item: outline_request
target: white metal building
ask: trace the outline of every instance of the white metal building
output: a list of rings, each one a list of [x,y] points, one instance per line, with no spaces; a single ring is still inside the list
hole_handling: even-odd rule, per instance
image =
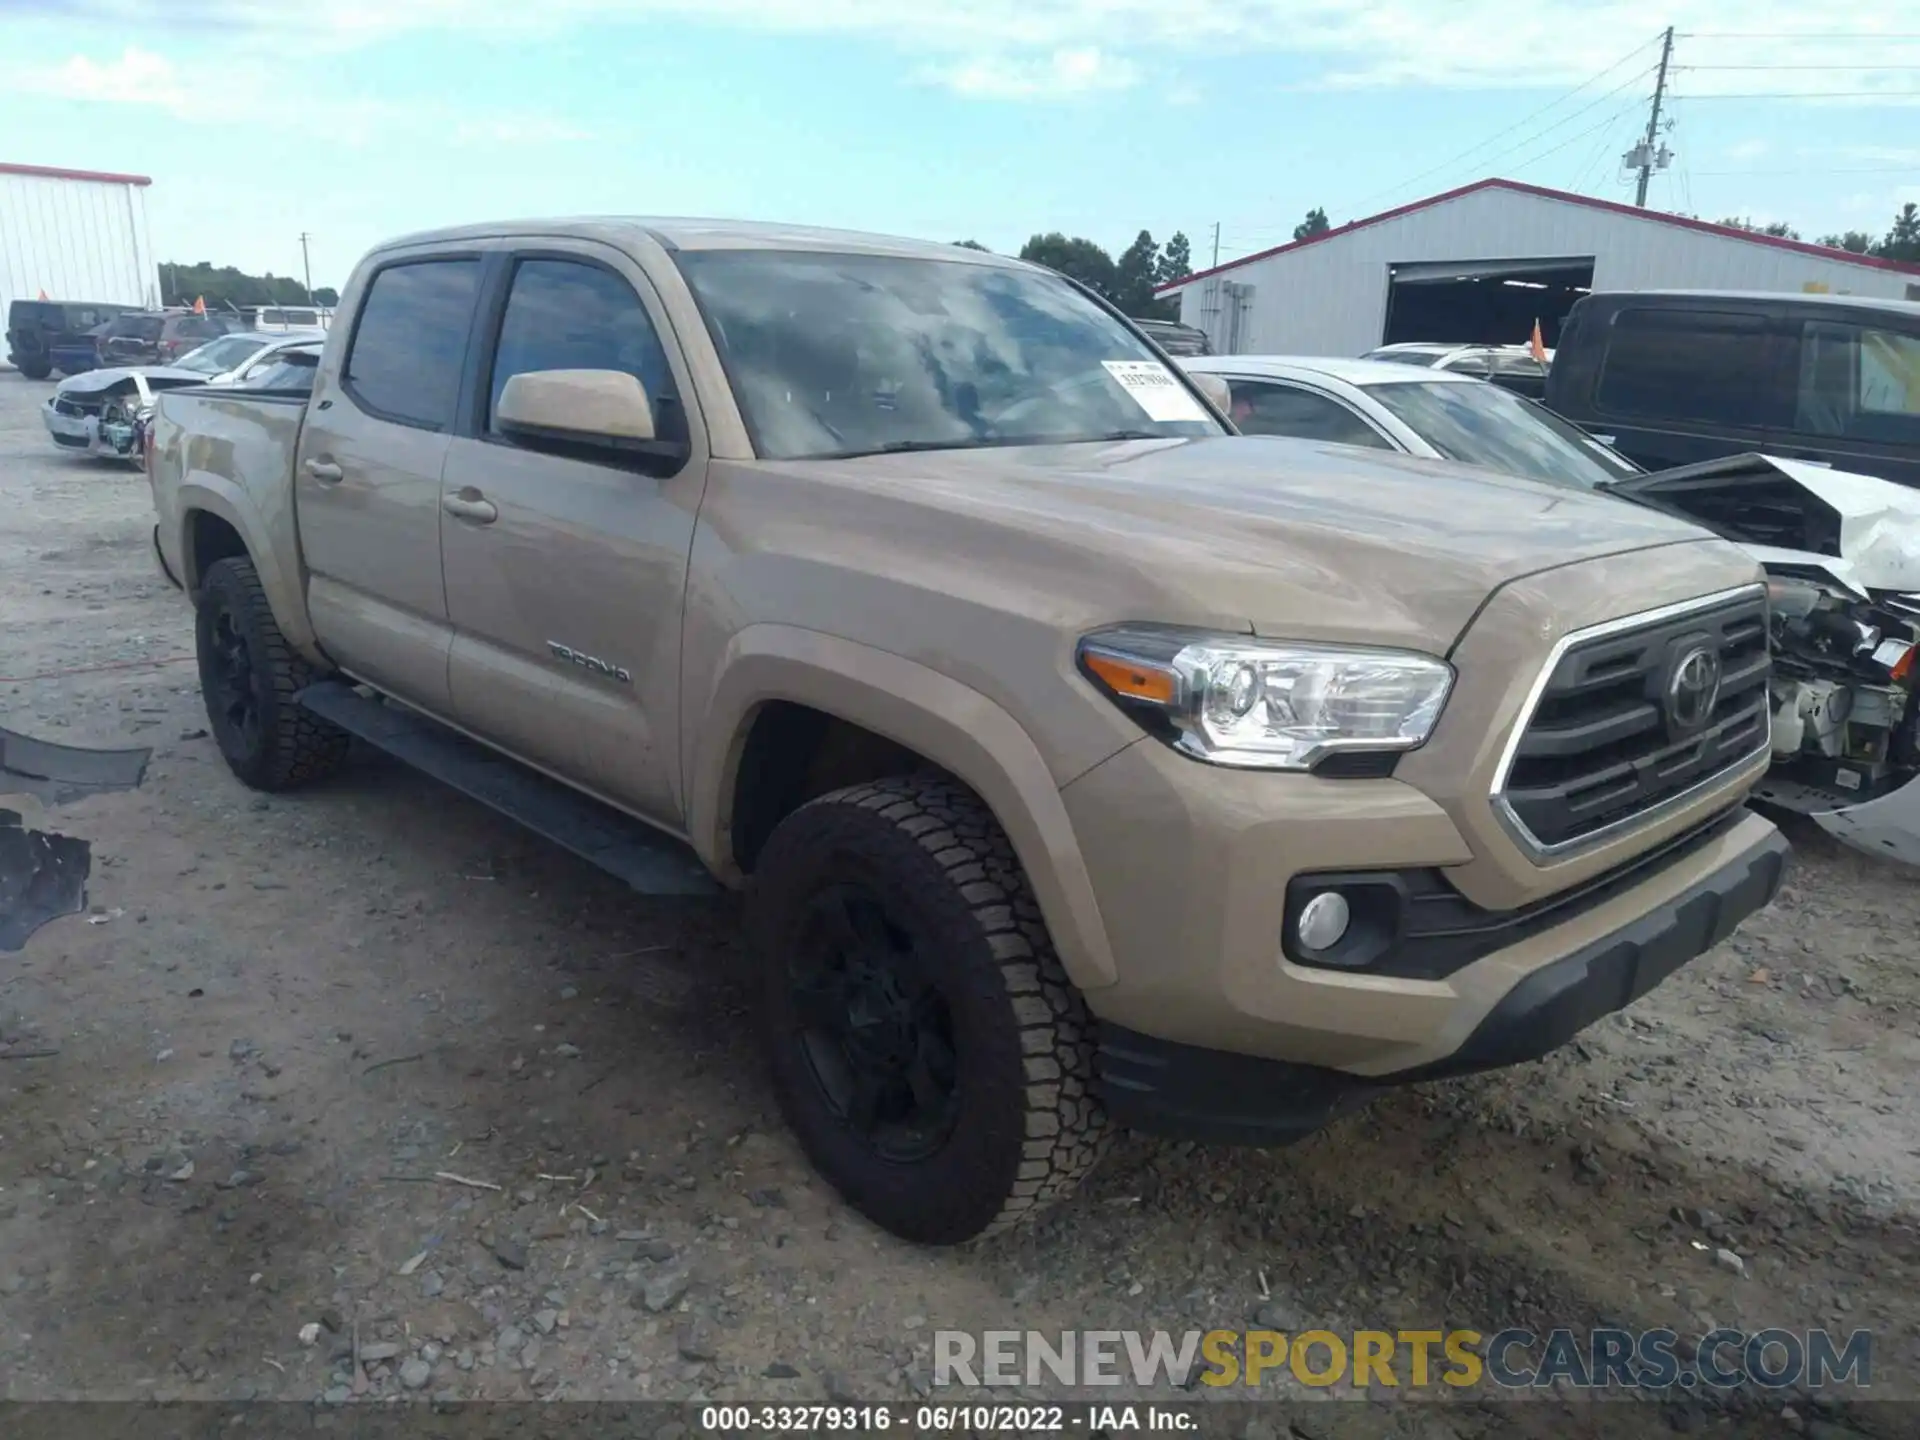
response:
[[[147,176],[74,170],[0,162],[0,317],[13,300],[46,297],[53,300],[102,302],[137,307],[159,304],[158,276],[148,226],[144,193],[152,182]]]
[[[1841,293],[1920,300],[1920,268],[1503,179],[1488,179],[1193,275],[1161,290],[1179,295],[1182,322],[1205,330],[1218,353],[1356,355],[1383,343],[1426,340],[1461,343],[1524,343],[1538,318],[1549,347],[1567,310],[1587,290],[1710,289]]]

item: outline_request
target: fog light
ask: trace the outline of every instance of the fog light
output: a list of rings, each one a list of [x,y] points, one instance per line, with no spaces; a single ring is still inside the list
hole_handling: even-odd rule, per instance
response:
[[[1350,921],[1350,907],[1345,897],[1338,892],[1328,891],[1315,896],[1301,908],[1296,923],[1296,935],[1300,944],[1309,951],[1324,951],[1337,944],[1347,932]]]

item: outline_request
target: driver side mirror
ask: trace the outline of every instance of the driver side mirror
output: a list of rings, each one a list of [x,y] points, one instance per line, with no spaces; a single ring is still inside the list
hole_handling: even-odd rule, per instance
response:
[[[1230,413],[1232,403],[1231,388],[1223,377],[1210,373],[1189,371],[1188,376],[1196,388],[1219,410],[1224,414]]]
[[[622,371],[580,369],[532,371],[514,375],[507,381],[495,410],[497,427],[510,437],[613,447],[655,440],[652,406],[644,385],[635,377]]]

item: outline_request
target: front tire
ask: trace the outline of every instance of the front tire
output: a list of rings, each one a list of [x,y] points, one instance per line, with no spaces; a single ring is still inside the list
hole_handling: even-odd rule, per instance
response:
[[[38,381],[48,379],[52,373],[51,362],[43,361],[25,361],[20,364],[19,368],[22,375],[27,379]]]
[[[748,925],[763,988],[761,1011],[779,1104],[814,1166],[862,1213],[897,1236],[920,1243],[955,1244],[1006,1229],[1071,1192],[1098,1161],[1110,1134],[1104,1111],[1092,1093],[1093,1022],[1058,960],[1023,870],[999,824],[974,794],[948,777],[918,775],[853,786],[813,800],[780,822],[757,860]]]
[[[210,729],[231,771],[249,787],[273,793],[317,781],[337,769],[346,756],[350,737],[344,731],[299,706],[293,697],[320,676],[288,643],[274,619],[252,561],[237,556],[211,564],[202,580],[196,611],[196,652]]]

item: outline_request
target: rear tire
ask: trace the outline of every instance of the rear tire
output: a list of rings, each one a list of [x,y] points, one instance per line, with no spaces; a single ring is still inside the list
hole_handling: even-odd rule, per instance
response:
[[[213,563],[203,577],[196,610],[196,645],[199,673],[211,731],[231,771],[249,787],[270,792],[291,789],[320,779],[338,769],[348,751],[348,734],[298,705],[293,697],[321,676],[288,642],[277,626],[252,561],[236,556]]]
[[[21,374],[28,379],[37,381],[48,379],[52,373],[52,367],[49,361],[23,361],[19,367]]]
[[[951,778],[919,775],[858,785],[815,799],[786,817],[770,836],[756,864],[747,926],[761,981],[764,1037],[782,1110],[813,1164],[860,1212],[898,1236],[921,1244],[956,1244],[1008,1228],[1073,1191],[1104,1152],[1110,1128],[1092,1089],[1094,1023],[1057,958],[1026,877],[1005,834],[980,799]]]

